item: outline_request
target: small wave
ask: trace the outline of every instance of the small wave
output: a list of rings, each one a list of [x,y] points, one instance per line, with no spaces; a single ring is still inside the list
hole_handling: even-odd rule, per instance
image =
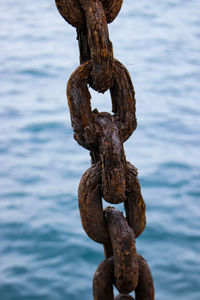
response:
[[[38,69],[25,69],[20,71],[17,73],[24,75],[30,75],[32,77],[54,77],[54,75],[52,73],[43,71]]]

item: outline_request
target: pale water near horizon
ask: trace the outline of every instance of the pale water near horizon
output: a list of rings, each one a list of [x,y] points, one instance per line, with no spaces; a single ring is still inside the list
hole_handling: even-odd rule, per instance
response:
[[[79,63],[79,57],[75,29],[65,22],[59,14],[53,1],[41,1],[9,0],[0,2],[0,45],[0,75],[1,79],[0,98],[0,240],[0,300],[92,300],[92,278],[98,264],[104,259],[102,246],[91,241],[82,229],[77,202],[77,189],[81,176],[90,165],[89,153],[74,142],[65,93],[67,80]],[[200,0],[135,1],[125,0],[122,9],[116,20],[109,26],[110,38],[113,43],[115,57],[129,69],[136,92],[138,128],[125,145],[127,159],[138,168],[142,191],[147,207],[147,228],[137,240],[137,249],[148,262],[154,278],[156,295],[155,300],[200,300],[200,164],[199,160],[200,136],[200,84]],[[92,106],[102,110],[111,111],[109,92],[103,95],[93,92]]]

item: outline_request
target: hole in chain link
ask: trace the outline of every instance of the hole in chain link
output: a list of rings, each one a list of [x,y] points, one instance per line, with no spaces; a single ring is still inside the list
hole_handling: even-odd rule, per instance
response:
[[[104,93],[104,94],[96,92],[96,91],[89,87],[89,91],[91,95],[91,102],[92,110],[96,109],[95,108],[100,112],[107,112],[112,114],[112,106],[110,92],[109,90]]]
[[[115,286],[113,284],[114,296],[115,298],[119,293]],[[131,296],[135,299],[135,291],[132,292],[128,294],[130,295]]]
[[[108,206],[111,206],[116,208],[120,211],[123,212],[124,217],[125,215],[124,203],[116,204],[111,204],[107,202],[102,198],[103,209],[104,209]]]

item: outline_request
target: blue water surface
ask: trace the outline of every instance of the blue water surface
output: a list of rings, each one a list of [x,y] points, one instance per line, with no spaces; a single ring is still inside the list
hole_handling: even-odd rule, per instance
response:
[[[32,1],[20,0],[9,0],[0,2],[0,80],[1,84],[0,93],[0,252],[0,300],[92,300],[92,278],[98,264],[104,259],[102,246],[90,240],[82,229],[77,202],[77,189],[81,176],[90,165],[90,158],[87,150],[80,147],[73,139],[70,117],[65,94],[66,84],[70,75],[79,64],[79,55],[75,29],[63,20],[57,11],[53,0]],[[147,207],[147,226],[145,231],[137,240],[137,250],[147,259],[154,278],[156,294],[156,300],[200,300],[200,164],[199,160],[200,136],[200,17],[200,0],[135,1],[125,0],[122,9],[117,19],[109,25],[110,37],[113,43],[115,56],[129,69],[136,92],[138,128],[125,145],[127,159],[138,168],[142,191]],[[102,95],[92,91],[92,107],[101,110],[111,111],[110,97],[108,92]]]

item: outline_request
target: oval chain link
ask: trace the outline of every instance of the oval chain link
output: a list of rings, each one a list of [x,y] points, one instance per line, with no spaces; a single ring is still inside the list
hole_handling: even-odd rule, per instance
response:
[[[113,21],[120,11],[123,0],[55,0],[58,10],[64,19],[77,29],[77,37],[79,45],[81,65],[72,73],[67,85],[67,95],[72,125],[74,132],[74,137],[79,144],[89,150],[92,160],[92,165],[83,175],[79,185],[78,196],[81,219],[83,227],[89,237],[99,243],[103,244],[106,258],[98,267],[93,278],[93,292],[94,300],[130,300],[135,298],[128,294],[134,291],[136,300],[154,300],[154,287],[152,275],[147,263],[142,256],[137,254],[135,240],[143,231],[146,225],[145,206],[137,176],[137,169],[126,160],[123,144],[131,135],[138,125],[135,114],[135,93],[130,76],[126,68],[117,60],[113,58],[112,44],[109,39],[109,34],[107,24]],[[91,109],[91,96],[88,88],[88,84],[94,89],[102,93],[109,89],[111,97],[113,114]],[[102,199],[112,204],[124,203],[126,217],[114,207],[108,207],[103,211]],[[113,286],[114,284],[120,294],[114,297]]]

